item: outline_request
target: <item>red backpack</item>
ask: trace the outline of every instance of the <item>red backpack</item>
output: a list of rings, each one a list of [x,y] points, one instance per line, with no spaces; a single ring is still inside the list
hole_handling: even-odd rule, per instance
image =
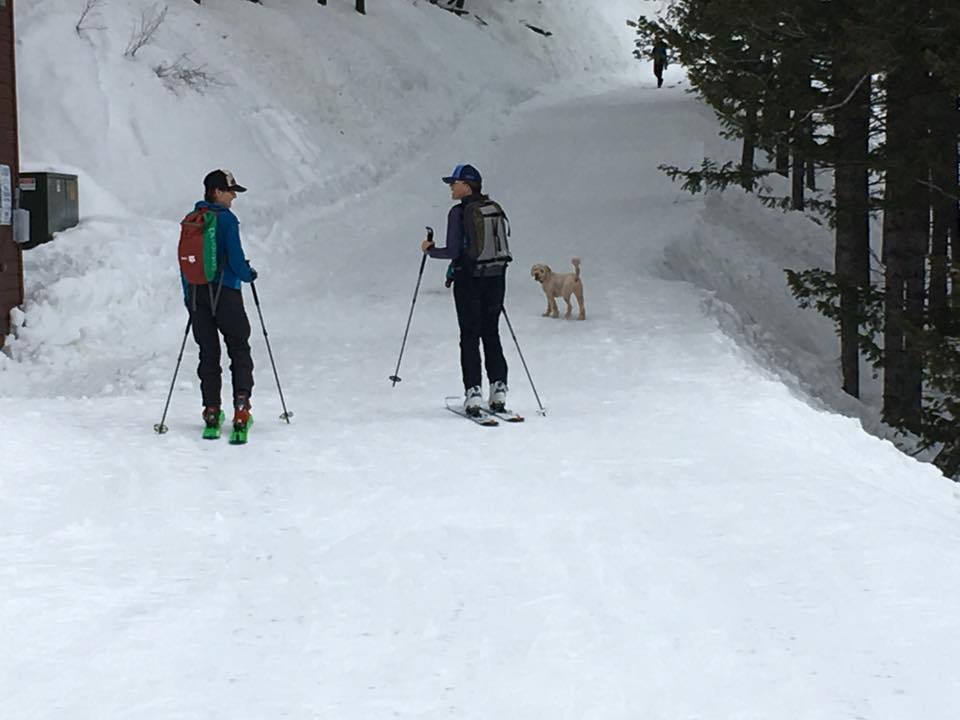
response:
[[[216,231],[217,227],[217,213],[206,208],[202,208],[189,213],[181,222],[181,230],[178,248],[178,255],[180,270],[189,285],[206,285],[213,281],[218,271]]]

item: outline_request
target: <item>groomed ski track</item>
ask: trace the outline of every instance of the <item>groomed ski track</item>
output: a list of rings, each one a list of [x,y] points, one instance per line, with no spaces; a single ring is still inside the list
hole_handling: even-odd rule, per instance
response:
[[[256,425],[245,447],[201,441],[195,350],[189,342],[165,437],[153,434],[181,336],[171,331],[169,357],[143,358],[157,369],[141,393],[120,397],[0,399],[5,429],[0,569],[3,603],[0,716],[11,718],[357,718],[596,718],[884,718],[949,720],[960,702],[960,654],[958,502],[949,483],[843,417],[825,412],[787,387],[719,330],[696,287],[662,278],[664,248],[689,231],[695,203],[655,169],[658,163],[695,160],[716,130],[707,113],[681,91],[643,86],[594,97],[537,99],[492,130],[466,125],[373,193],[285,218],[295,242],[271,249],[257,285],[293,424],[285,425],[252,304]],[[487,432],[444,411],[442,398],[460,385],[454,311],[440,261],[428,262],[397,387],[389,385],[417,272],[423,226],[442,227],[449,201],[439,178],[458,162],[474,162],[511,215],[516,260],[509,277],[507,307],[549,416],[540,418],[508,332],[502,333],[511,373],[510,406],[528,417],[523,425]],[[572,256],[582,257],[587,321],[542,319],[545,299],[528,272],[535,261],[566,273]]]

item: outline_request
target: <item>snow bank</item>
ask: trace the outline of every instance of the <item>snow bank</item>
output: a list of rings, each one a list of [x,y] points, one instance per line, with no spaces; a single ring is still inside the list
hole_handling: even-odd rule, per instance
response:
[[[367,17],[357,14],[347,0],[333,0],[325,7],[284,0],[262,5],[231,0],[173,1],[156,35],[131,58],[124,55],[140,17],[162,6],[145,1],[103,2],[76,32],[80,6],[72,0],[17,3],[23,169],[71,171],[80,175],[82,225],[25,254],[26,312],[0,358],[3,394],[71,396],[140,390],[157,370],[155,357],[166,354],[182,320],[174,254],[178,220],[200,195],[202,176],[213,167],[228,167],[249,189],[240,211],[247,251],[262,272],[282,254],[289,259],[317,241],[318,218],[323,210],[387,184],[413,158],[453,131],[495,133],[505,114],[546,85],[561,79],[600,87],[636,70],[629,56],[630,36],[622,20],[636,12],[627,0],[610,0],[593,9],[576,0],[554,2],[471,0],[472,16],[463,19],[420,0],[371,3]],[[177,63],[202,72],[210,82],[199,91],[158,78],[156,68]],[[353,250],[350,243],[330,243],[325,253],[330,264],[348,264]],[[550,38],[532,31],[527,24],[550,30]],[[339,240],[352,240],[353,227]]]
[[[104,3],[79,37],[75,29],[80,5],[72,0],[17,3],[23,164],[26,169],[80,167],[138,215],[175,216],[195,197],[197,180],[212,167],[226,165],[258,191],[252,204],[268,216],[281,204],[305,202],[324,204],[383,182],[409,157],[470,114],[491,108],[499,113],[533,94],[544,83],[574,74],[594,76],[626,67],[628,32],[611,19],[631,15],[630,2],[608,0],[600,13],[575,1],[555,2],[472,0],[470,6],[486,25],[445,12],[423,0],[370,3],[368,16],[358,15],[347,0],[333,0],[325,7],[287,0],[261,5],[233,0],[206,0],[200,7],[187,0],[174,1],[153,40],[130,58],[124,56],[134,26],[155,4],[146,0]],[[154,69],[180,61],[207,74],[213,83],[198,93],[181,83],[164,83]],[[114,213],[117,208],[92,204],[84,188],[84,214]],[[526,29],[525,22],[551,29],[549,39]]]
[[[879,410],[881,390],[879,379],[865,359],[861,361],[861,399],[853,398],[843,392],[839,358],[839,341],[832,322],[813,310],[799,308],[787,284],[785,270],[833,269],[833,232],[797,211],[786,213],[764,207],[756,197],[733,187],[722,193],[712,192],[690,201],[696,218],[692,230],[672,239],[663,252],[664,277],[686,281],[703,290],[704,309],[726,333],[751,354],[754,360],[808,401],[858,419],[869,432],[883,438],[904,440],[901,434],[883,424]],[[715,146],[718,157],[730,149]]]

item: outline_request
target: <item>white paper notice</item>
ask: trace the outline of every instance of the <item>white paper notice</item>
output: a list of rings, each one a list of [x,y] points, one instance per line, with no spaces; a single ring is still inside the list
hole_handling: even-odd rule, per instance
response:
[[[11,168],[7,165],[0,165],[0,225],[11,225],[13,201]]]

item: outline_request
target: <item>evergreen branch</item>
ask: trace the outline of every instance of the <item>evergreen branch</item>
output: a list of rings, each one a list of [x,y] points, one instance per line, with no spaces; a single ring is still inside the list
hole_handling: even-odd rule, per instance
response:
[[[868,73],[861,77],[853,89],[844,100],[839,103],[833,105],[812,109],[799,121],[795,125],[800,125],[815,114],[825,114],[842,108],[849,104],[866,81],[872,77],[872,74]]]
[[[920,185],[924,186],[948,199],[952,200],[956,202],[960,202],[960,196],[951,193],[945,190],[934,183],[918,179],[917,181]]]

